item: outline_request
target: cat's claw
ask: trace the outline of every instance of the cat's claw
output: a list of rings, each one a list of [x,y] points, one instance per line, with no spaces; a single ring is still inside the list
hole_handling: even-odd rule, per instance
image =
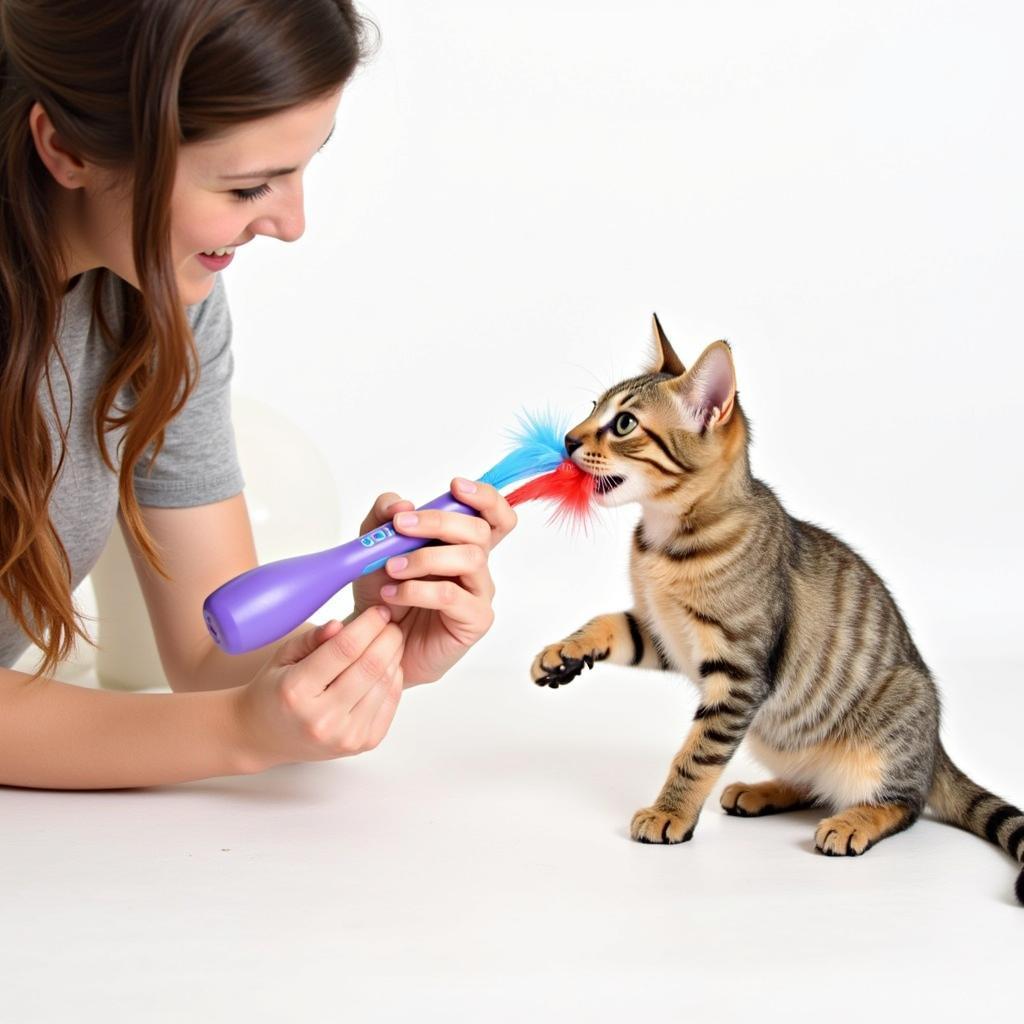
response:
[[[600,661],[600,655],[593,651],[581,651],[578,655],[570,652],[570,642],[551,645],[537,656],[531,669],[531,677],[537,685],[553,688],[566,684],[582,672],[584,666],[592,669],[596,659]]]
[[[815,849],[828,856],[860,856],[873,846],[876,840],[864,829],[859,829],[856,824],[839,815],[820,821],[815,833]]]
[[[688,821],[670,812],[661,810],[656,807],[648,807],[640,810],[633,817],[630,830],[631,838],[639,842],[649,844],[677,844],[689,841],[694,833],[696,821]]]
[[[592,667],[592,659],[566,658],[557,666],[547,671],[542,677],[533,679],[538,686],[546,686],[553,688],[567,684],[581,672],[584,662],[589,660],[588,667]]]

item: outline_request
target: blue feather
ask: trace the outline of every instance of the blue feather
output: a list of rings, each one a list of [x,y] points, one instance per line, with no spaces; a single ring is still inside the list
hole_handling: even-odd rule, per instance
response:
[[[507,433],[514,447],[512,451],[478,479],[499,489],[518,480],[554,470],[568,457],[563,441],[568,427],[561,424],[550,408],[542,413],[532,413],[525,411],[518,415],[520,427]]]

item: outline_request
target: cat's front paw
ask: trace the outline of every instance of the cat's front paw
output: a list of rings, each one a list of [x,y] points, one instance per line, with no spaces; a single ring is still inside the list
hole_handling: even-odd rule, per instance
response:
[[[654,807],[640,809],[633,817],[630,830],[632,839],[641,843],[658,844],[675,844],[689,841],[692,837],[696,826],[696,820],[685,819],[673,813]]]
[[[568,639],[547,646],[535,659],[531,667],[531,677],[537,685],[556,688],[569,682],[583,671],[584,666],[592,669],[594,662],[607,657],[608,651],[598,652],[576,640]]]
[[[877,837],[871,835],[869,831],[863,827],[864,823],[839,815],[820,821],[815,833],[815,846],[818,851],[829,856],[858,856],[866,852],[874,843]]]

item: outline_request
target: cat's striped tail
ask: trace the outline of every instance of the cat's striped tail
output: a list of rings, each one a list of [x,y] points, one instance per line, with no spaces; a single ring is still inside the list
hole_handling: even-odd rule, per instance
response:
[[[940,819],[985,838],[1010,853],[1022,867],[1016,883],[1016,894],[1019,901],[1024,905],[1024,812],[980,786],[968,777],[952,762],[939,742],[934,776],[927,802]]]

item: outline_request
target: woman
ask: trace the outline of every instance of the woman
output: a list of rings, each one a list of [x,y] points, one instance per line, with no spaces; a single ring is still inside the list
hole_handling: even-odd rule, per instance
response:
[[[454,480],[454,493],[482,517],[430,512],[398,530],[447,542],[422,548],[359,581],[350,618],[298,630],[272,648],[228,658],[208,639],[201,613],[202,601],[217,585],[257,564],[229,420],[230,322],[219,272],[239,247],[262,235],[291,242],[303,232],[302,173],[331,132],[343,87],[363,56],[364,22],[345,0],[0,0],[0,484],[0,666],[10,666],[32,640],[45,654],[35,677],[0,667],[0,784],[62,788],[98,788],[162,784],[357,753],[379,744],[391,723],[403,686],[437,679],[487,631],[493,619],[488,551],[515,526],[515,514],[494,488]],[[112,693],[70,686],[45,677],[85,633],[77,619],[71,592],[96,561],[116,517],[126,533],[172,694]],[[394,493],[380,495],[361,527],[365,531],[414,507]]]

